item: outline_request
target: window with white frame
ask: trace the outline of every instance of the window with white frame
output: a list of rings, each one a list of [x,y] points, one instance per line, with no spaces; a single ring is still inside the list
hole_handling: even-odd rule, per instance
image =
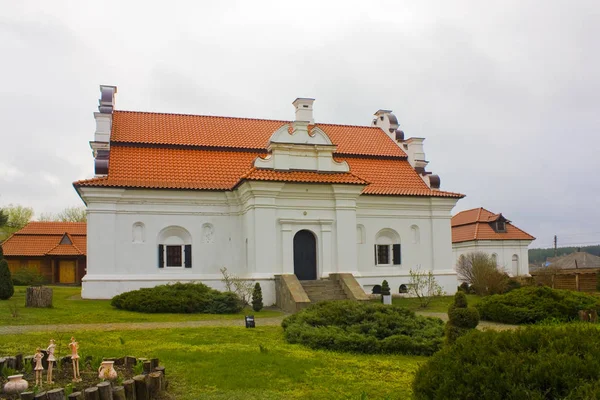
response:
[[[172,226],[162,230],[158,239],[158,268],[192,268],[192,253],[191,236],[188,231],[181,227]]]
[[[400,237],[397,232],[391,229],[383,229],[377,233],[375,243],[374,253],[375,257],[375,266],[382,266],[401,265],[401,250]]]

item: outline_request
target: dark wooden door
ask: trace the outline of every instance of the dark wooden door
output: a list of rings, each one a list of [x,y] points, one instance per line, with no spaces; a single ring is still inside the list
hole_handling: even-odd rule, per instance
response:
[[[317,280],[316,246],[316,239],[312,232],[305,230],[300,230],[294,237],[294,272],[299,280]]]

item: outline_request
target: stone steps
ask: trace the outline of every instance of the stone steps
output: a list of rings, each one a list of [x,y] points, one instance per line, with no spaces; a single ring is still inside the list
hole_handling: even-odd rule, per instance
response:
[[[346,300],[347,297],[344,291],[337,282],[326,279],[310,281],[300,281],[300,282],[311,302],[327,301],[332,300]]]

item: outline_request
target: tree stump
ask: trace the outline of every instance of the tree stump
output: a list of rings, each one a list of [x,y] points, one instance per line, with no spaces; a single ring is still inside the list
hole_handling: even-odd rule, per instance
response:
[[[34,400],[47,400],[47,394],[44,390],[44,392],[40,392],[38,393],[34,396]]]
[[[27,392],[22,392],[20,395],[20,400],[34,400],[35,393],[33,392],[29,391]]]
[[[85,400],[84,397],[84,393],[82,392],[74,392],[68,396],[68,400]]]
[[[17,371],[21,371],[22,370],[24,366],[23,361],[23,354],[17,354],[15,357],[15,368]]]
[[[126,398],[125,391],[123,386],[115,386],[112,391],[114,400],[126,400]]]
[[[87,400],[100,400],[98,388],[96,387],[92,387],[84,390],[84,399]]]
[[[134,357],[130,356],[126,356],[125,359],[125,364],[126,366],[130,366],[132,367],[136,365],[137,361],[138,360]]]
[[[148,389],[146,382],[146,376],[144,375],[138,375],[134,377],[133,376],[134,383],[135,381],[135,386],[136,400],[149,400],[149,396]]]
[[[53,389],[48,391],[47,394],[47,399],[50,400],[64,400],[65,398],[64,388],[57,388],[57,389]]]
[[[147,375],[148,374],[152,372],[152,363],[149,361],[144,361],[143,364],[143,374]]]
[[[42,286],[31,286],[26,288],[26,307],[47,308],[53,307],[52,306],[53,290],[50,288]]]
[[[113,400],[112,389],[111,383],[106,381],[98,384],[97,385],[100,400]]]
[[[123,384],[125,395],[126,400],[136,400],[135,393],[135,382],[131,379],[123,381]]]
[[[155,369],[156,372],[162,372],[163,376],[166,376],[165,371],[165,367],[163,366],[157,366]]]
[[[156,369],[159,365],[159,359],[157,358],[152,358],[151,360],[150,358],[151,366],[151,370],[153,371],[157,370]]]
[[[152,399],[156,399],[158,398],[161,391],[162,385],[161,380],[162,382],[162,373],[160,372],[153,372],[149,374],[149,390],[150,398]]]

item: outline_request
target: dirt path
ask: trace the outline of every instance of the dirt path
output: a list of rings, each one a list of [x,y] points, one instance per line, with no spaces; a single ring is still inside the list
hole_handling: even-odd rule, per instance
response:
[[[516,329],[520,327],[517,325],[513,325],[498,323],[487,321],[480,321],[477,327],[479,330],[489,329],[499,330]],[[442,319],[443,321],[447,321],[448,317],[447,313],[435,312],[417,311],[416,314],[424,316],[432,317],[436,317]]]
[[[0,326],[0,335],[6,335],[37,332],[64,332],[94,330],[112,331],[117,330],[135,330],[156,329],[179,328],[234,326],[245,326],[244,319],[229,319],[227,320],[206,320],[194,321],[172,322],[153,322],[131,323],[115,323],[73,324],[41,325]],[[280,317],[262,318],[256,319],[256,326],[279,326],[285,315]]]

